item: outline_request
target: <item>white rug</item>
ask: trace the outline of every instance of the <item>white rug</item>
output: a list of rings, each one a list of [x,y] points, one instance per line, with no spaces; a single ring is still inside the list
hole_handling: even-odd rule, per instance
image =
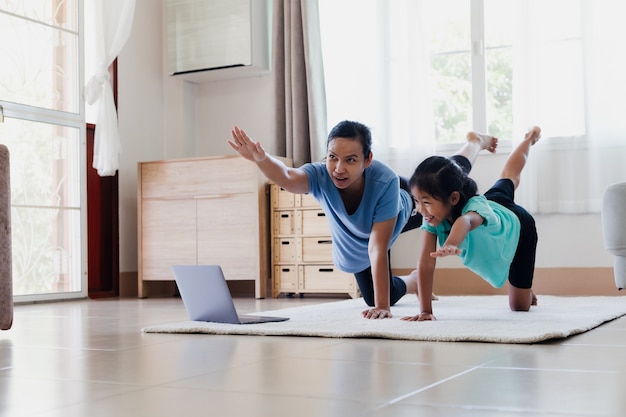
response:
[[[379,338],[430,341],[463,341],[509,343],[533,343],[556,338],[563,338],[590,330],[606,322],[626,314],[626,297],[618,296],[563,297],[538,295],[539,305],[526,312],[511,312],[508,306],[508,297],[503,295],[485,296],[442,296],[432,304],[437,321],[421,322],[408,322],[399,320],[402,316],[414,315],[420,311],[415,295],[407,295],[392,308],[393,319],[371,320],[363,319],[360,314],[367,307],[362,299],[355,299],[262,312],[256,314],[290,317],[286,322],[243,325],[238,325],[190,321],[145,327],[141,330],[146,333],[197,333],[231,335],[305,336],[341,338]]]

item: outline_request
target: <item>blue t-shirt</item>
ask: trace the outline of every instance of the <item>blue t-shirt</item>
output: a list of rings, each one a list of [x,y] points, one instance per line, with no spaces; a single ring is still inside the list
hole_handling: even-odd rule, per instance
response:
[[[520,222],[517,216],[510,210],[495,202],[488,200],[483,195],[470,198],[463,208],[461,213],[475,212],[483,218],[483,223],[473,230],[469,232],[459,247],[462,251],[460,256],[464,265],[480,276],[486,281],[496,288],[503,286],[509,276],[509,269],[517,248],[520,234]],[[434,227],[424,222],[420,228],[437,235],[439,244],[443,245],[449,234],[452,224],[446,220]]]
[[[413,202],[409,194],[400,188],[398,176],[391,168],[382,162],[375,160],[364,170],[365,182],[364,193],[356,212],[348,214],[340,195],[339,191],[332,181],[324,163],[319,162],[306,164],[301,167],[308,176],[310,193],[319,203],[325,213],[329,223],[333,244],[333,260],[335,265],[344,272],[355,273],[363,271],[371,265],[368,253],[368,244],[373,224],[391,219],[398,218],[388,250],[401,232],[409,217],[412,210]]]

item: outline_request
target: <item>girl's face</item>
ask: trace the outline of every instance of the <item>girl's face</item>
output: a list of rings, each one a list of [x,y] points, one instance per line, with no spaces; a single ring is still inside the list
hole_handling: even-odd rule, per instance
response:
[[[435,198],[431,195],[421,191],[418,187],[412,187],[411,192],[417,209],[423,217],[423,221],[434,227],[438,226],[443,220],[450,219],[453,208],[459,201],[459,192],[453,192],[446,202]]]
[[[359,141],[351,138],[334,138],[328,144],[326,159],[326,168],[335,186],[341,190],[352,189],[362,186],[364,170],[371,164],[372,158],[371,152],[367,159],[363,153],[363,147]]]

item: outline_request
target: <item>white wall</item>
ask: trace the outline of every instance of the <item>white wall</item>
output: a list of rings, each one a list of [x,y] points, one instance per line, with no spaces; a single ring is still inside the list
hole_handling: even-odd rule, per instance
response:
[[[137,161],[162,159],[164,146],[164,99],[161,42],[163,27],[161,1],[138,0],[136,4],[133,28],[128,42],[118,57],[118,116],[121,145],[119,176],[120,272],[137,271]]]
[[[137,0],[134,24],[129,41],[119,56],[118,63],[119,91],[119,122],[122,145],[119,174],[120,190],[120,272],[137,272],[137,199],[136,192],[137,162],[183,157],[233,154],[226,142],[232,125],[237,124],[246,129],[254,138],[263,141],[274,133],[274,104],[272,76],[267,76],[206,83],[196,85],[165,74],[163,0]],[[599,215],[555,215],[536,217],[540,238],[537,262],[537,267],[593,267],[612,266],[613,259],[603,249],[600,219]],[[419,230],[401,236],[393,251],[392,259],[395,268],[411,268],[416,262],[416,247],[419,241]],[[484,155],[480,157],[473,171],[474,176],[479,184],[493,180],[493,173],[499,172],[505,156]],[[455,259],[441,265],[456,268]]]

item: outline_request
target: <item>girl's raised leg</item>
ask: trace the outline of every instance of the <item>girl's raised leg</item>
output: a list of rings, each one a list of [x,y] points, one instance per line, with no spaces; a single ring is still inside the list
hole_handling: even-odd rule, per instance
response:
[[[501,178],[507,178],[513,181],[515,189],[518,187],[521,173],[527,161],[530,148],[533,145],[539,140],[541,133],[541,129],[537,126],[533,126],[525,135],[524,139],[510,155],[502,171]]]

